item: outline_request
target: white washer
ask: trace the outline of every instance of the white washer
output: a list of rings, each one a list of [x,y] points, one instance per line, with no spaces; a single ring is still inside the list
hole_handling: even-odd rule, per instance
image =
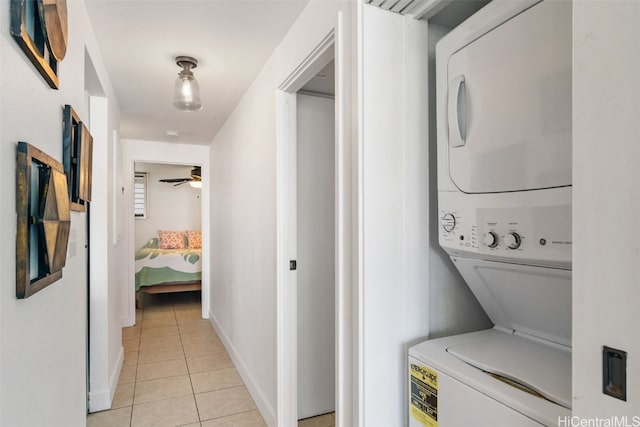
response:
[[[411,348],[409,354],[411,406],[411,427],[428,426],[498,426],[557,425],[559,417],[570,416],[571,396],[571,348],[563,343],[570,339],[571,311],[571,274],[569,270],[458,258],[453,261],[496,326],[492,329],[426,341]]]
[[[495,326],[488,330],[426,341],[409,349],[411,427],[557,425],[558,417],[570,416],[571,392],[571,2],[494,0],[442,39],[437,45],[436,58],[440,242]]]

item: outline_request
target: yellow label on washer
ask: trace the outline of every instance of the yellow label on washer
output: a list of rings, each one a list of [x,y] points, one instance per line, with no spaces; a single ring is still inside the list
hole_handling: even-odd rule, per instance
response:
[[[438,376],[437,372],[425,366],[416,365],[412,363],[410,366],[411,394],[410,412],[412,417],[421,423],[425,427],[438,427]]]

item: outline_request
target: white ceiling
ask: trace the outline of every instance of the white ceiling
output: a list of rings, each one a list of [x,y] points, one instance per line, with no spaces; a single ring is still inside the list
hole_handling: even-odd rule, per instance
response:
[[[269,56],[305,7],[308,0],[87,0],[87,6],[101,52],[121,110],[121,138],[200,144],[209,144],[258,73]],[[198,112],[182,112],[171,106],[174,82],[180,69],[173,59],[180,55],[194,56],[200,62],[194,73],[200,85],[203,110]],[[180,132],[178,137],[167,136],[167,130]]]

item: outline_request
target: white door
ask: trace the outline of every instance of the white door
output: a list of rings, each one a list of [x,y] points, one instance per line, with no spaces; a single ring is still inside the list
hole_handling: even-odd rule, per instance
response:
[[[335,267],[335,245],[334,204],[335,196],[334,173],[334,147],[335,143],[334,106],[333,99],[298,94],[297,99],[297,246],[298,342],[298,420],[334,411],[335,401]]]
[[[511,19],[457,51],[449,58],[447,69],[448,95],[447,117],[448,121],[450,176],[460,190],[469,193],[481,193],[529,190],[571,185],[571,69],[572,51],[571,20],[571,2],[543,1]],[[464,36],[465,29],[460,27],[459,32]]]

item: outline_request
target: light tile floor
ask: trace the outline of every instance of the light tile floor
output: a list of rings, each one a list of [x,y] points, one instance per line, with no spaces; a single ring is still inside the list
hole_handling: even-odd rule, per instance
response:
[[[144,296],[144,308],[136,311],[136,327],[123,328],[122,335],[125,358],[111,410],[90,414],[87,419],[87,427],[176,427],[267,427],[220,340],[208,321],[201,318],[200,292],[189,292],[180,294]],[[299,424],[308,427],[324,427],[334,424]]]

